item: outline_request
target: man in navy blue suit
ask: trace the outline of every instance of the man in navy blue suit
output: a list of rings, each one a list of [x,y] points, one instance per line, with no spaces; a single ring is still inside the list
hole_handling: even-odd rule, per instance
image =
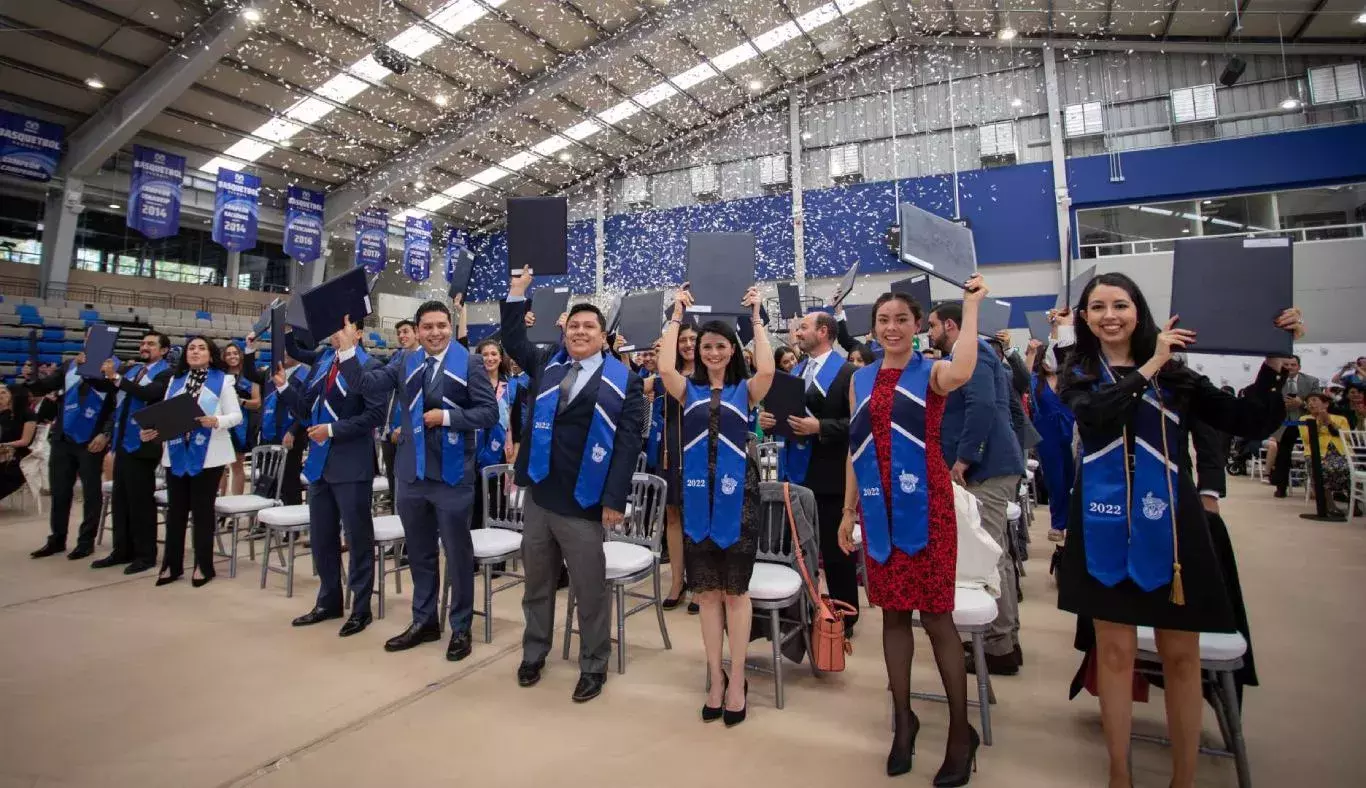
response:
[[[440,638],[441,626],[436,609],[441,591],[438,540],[446,547],[447,571],[451,573],[452,603],[449,613],[451,635],[445,657],[454,662],[468,657],[472,649],[470,628],[473,611],[473,553],[470,518],[475,492],[475,431],[493,426],[499,417],[496,397],[480,358],[452,339],[452,312],[440,301],[428,301],[420,306],[415,316],[419,346],[396,354],[390,362],[367,377],[367,398],[383,405],[393,396],[399,420],[399,437],[395,452],[396,508],[403,525],[414,588],[412,605],[413,619],[409,629],[385,642],[386,651],[402,651]]]
[[[373,525],[371,512],[373,480],[376,474],[373,431],[383,421],[383,402],[367,400],[364,391],[365,374],[381,366],[358,346],[363,322],[349,322],[330,338],[331,347],[321,353],[299,347],[290,334],[286,334],[287,354],[312,365],[303,386],[287,377],[283,368],[277,368],[272,380],[281,401],[306,428],[309,445],[302,472],[309,484],[310,533],[311,549],[321,586],[313,610],[292,620],[293,626],[306,626],[342,617],[343,607],[341,576],[341,528],[345,526],[349,551],[349,586],[353,599],[352,613],[338,632],[343,638],[363,631],[372,620],[370,602],[373,589]]]
[[[610,652],[610,596],[606,582],[604,527],[620,524],[630,493],[634,469],[644,441],[641,426],[645,413],[642,380],[606,349],[606,321],[599,309],[584,302],[571,307],[564,325],[562,345],[539,350],[526,336],[524,300],[532,281],[531,271],[524,270],[510,282],[509,295],[501,310],[501,336],[506,353],[531,375],[528,400],[533,413],[523,427],[515,469],[517,485],[531,488],[524,504],[523,560],[525,568],[523,659],[516,676],[521,687],[538,683],[553,637],[556,590],[562,564],[567,564],[577,605],[581,636],[580,676],[571,699],[582,703],[602,693]]]
[[[955,482],[963,486],[978,499],[982,525],[1003,549],[998,564],[1001,594],[997,601],[999,613],[986,638],[985,649],[988,672],[998,675],[1016,675],[1023,659],[1019,645],[1018,580],[1006,540],[1007,505],[1017,497],[1019,481],[1026,467],[1011,417],[1010,399],[1013,395],[1009,372],[994,350],[980,337],[961,337],[961,341],[978,341],[978,362],[968,383],[949,395],[946,401],[941,426],[941,447]],[[928,337],[935,348],[948,355],[960,339],[961,305],[952,302],[940,304],[929,314]]]

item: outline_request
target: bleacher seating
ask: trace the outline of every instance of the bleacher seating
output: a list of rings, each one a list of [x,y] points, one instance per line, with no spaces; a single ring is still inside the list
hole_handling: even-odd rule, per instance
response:
[[[7,297],[0,293],[0,381],[12,381],[29,355],[28,336],[36,328],[40,363],[60,362],[78,353],[83,348],[84,330],[89,324],[101,322],[123,326],[117,348],[120,358],[136,358],[138,333],[149,326],[167,334],[173,345],[183,346],[188,337],[202,334],[221,344],[231,340],[241,340],[256,322],[252,316],[170,308],[83,303],[56,298],[45,299],[32,296]],[[385,354],[398,344],[393,329],[375,326],[364,333],[363,342],[365,349]],[[260,363],[269,363],[270,343],[264,343],[258,351]]]

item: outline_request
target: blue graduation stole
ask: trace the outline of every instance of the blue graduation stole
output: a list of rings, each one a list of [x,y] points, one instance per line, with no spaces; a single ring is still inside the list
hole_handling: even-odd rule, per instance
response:
[[[409,352],[405,361],[405,397],[408,404],[405,409],[409,420],[409,445],[414,453],[414,481],[426,479],[426,428],[423,420],[427,366],[425,362],[428,354],[423,350],[414,350]],[[460,484],[464,476],[464,433],[442,426],[433,428],[441,447],[441,478],[444,483],[454,485]],[[457,384],[456,396],[461,399],[467,385],[465,378],[469,368],[469,351],[457,342],[450,342],[435,384],[438,391],[445,391],[445,377]],[[442,405],[453,408],[459,404],[442,393]]]
[[[813,448],[814,437],[793,440],[779,439],[783,446],[782,479],[795,484],[804,484]],[[828,396],[830,388],[845,362],[832,352],[827,358],[825,363],[817,373],[813,384],[823,396]],[[793,374],[798,377],[803,377],[809,359],[803,361],[794,369]]]
[[[116,396],[116,412],[126,404],[127,412],[123,419],[116,418],[112,442],[115,447],[122,447],[125,452],[132,453],[141,448],[142,442],[139,430],[126,430],[126,421],[147,404],[140,399],[128,396],[126,392],[120,390]],[[147,367],[139,383],[154,378],[169,366],[163,358]],[[144,364],[138,363],[124,373],[123,377],[130,379],[136,377],[139,370],[143,369]]]
[[[682,496],[685,533],[696,543],[709,539],[723,550],[739,540],[746,471],[747,412],[749,408],[748,381],[743,381],[723,388],[720,396],[715,477],[709,473],[709,435],[711,388],[688,381],[682,424],[682,454],[684,486]]]
[[[881,469],[873,435],[870,401],[882,360],[859,369],[853,377],[856,406],[850,422],[850,445],[861,505],[863,538],[870,558],[885,564],[894,546],[910,556],[924,548],[929,539],[925,401],[934,362],[916,351],[902,372],[894,393],[891,417],[891,478],[895,484],[889,496],[884,496]]]
[[[87,393],[83,397],[79,391],[84,379],[77,372],[77,365],[73,362],[68,366],[65,376],[65,386],[63,420],[63,430],[65,435],[78,444],[85,444],[93,437],[98,417],[106,394],[87,384]]]
[[[884,350],[880,344],[874,339],[870,338],[866,344],[874,355],[875,359],[881,360],[884,354]]]
[[[493,427],[478,431],[476,435],[476,462],[479,469],[506,462],[504,451],[509,433],[512,384],[505,380],[504,393],[498,400],[499,420]]]
[[[344,375],[340,374],[340,365],[332,390],[317,396],[310,417],[310,426],[330,424],[338,420],[337,414],[346,399],[348,391]],[[322,477],[332,440],[328,438],[320,443],[313,443],[309,448],[302,471],[309,484],[315,483]],[[308,391],[324,385],[336,355],[335,349],[329,347],[315,363],[308,382]],[[363,367],[368,361],[368,356],[362,348],[357,346],[355,360]]]
[[[279,394],[272,382],[263,397],[260,433],[262,441],[270,443],[277,443],[293,428],[295,421],[293,414],[287,409],[280,409]],[[309,368],[303,365],[296,365],[291,371],[287,379],[290,385],[304,386]]]
[[[575,499],[582,508],[591,508],[599,505],[614,451],[616,430],[624,405],[625,390],[631,373],[628,367],[611,354],[604,354],[594,414],[587,436],[574,493]],[[528,476],[538,484],[548,476],[550,469],[550,451],[559,398],[559,387],[573,361],[562,346],[549,361],[542,375],[532,417],[531,446],[528,462]]]
[[[165,441],[171,464],[171,472],[178,477],[191,476],[202,472],[212,432],[211,428],[201,426],[188,433]],[[206,415],[213,415],[216,411],[225,376],[221,370],[209,369],[198,397],[198,403]],[[185,389],[187,374],[172,379],[166,396],[167,400]]]
[[[237,440],[239,445],[245,447],[247,444],[247,421],[245,408],[243,411],[243,419],[236,427],[232,428],[231,433]],[[250,397],[252,383],[244,378],[242,375],[236,375],[235,385],[239,398],[242,401]]]
[[[1083,471],[1081,475],[1082,523],[1088,572],[1105,586],[1112,587],[1128,577],[1148,592],[1172,583],[1174,604],[1184,604],[1179,588],[1179,564],[1176,549],[1174,511],[1178,467],[1169,457],[1168,446],[1185,447],[1185,437],[1177,415],[1164,406],[1169,395],[1153,383],[1144,393],[1122,435],[1102,445],[1094,436],[1090,442],[1083,437]],[[1127,441],[1132,434],[1134,443],[1132,473],[1129,467]],[[1108,365],[1103,365],[1107,383],[1117,382]]]

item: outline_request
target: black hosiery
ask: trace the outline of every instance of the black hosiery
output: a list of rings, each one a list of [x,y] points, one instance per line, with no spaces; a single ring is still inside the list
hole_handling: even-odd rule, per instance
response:
[[[965,659],[961,640],[950,613],[931,614],[921,613],[921,622],[930,640],[948,704],[950,716],[947,756],[953,757],[955,761],[965,759],[970,749],[970,737],[967,710],[967,685]]]
[[[884,657],[893,704],[895,725],[894,746],[900,749],[907,749],[915,731],[910,705],[911,671],[914,653],[913,613],[883,609],[883,643]]]

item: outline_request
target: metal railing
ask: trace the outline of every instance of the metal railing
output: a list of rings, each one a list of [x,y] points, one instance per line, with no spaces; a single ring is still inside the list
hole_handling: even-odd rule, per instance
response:
[[[1346,224],[1202,236],[1207,237],[1288,237],[1300,242],[1335,240],[1366,237],[1366,223]],[[1201,236],[1184,235],[1177,238],[1141,239],[1095,244],[1079,244],[1080,257],[1086,259],[1105,256],[1141,254],[1173,251],[1175,242]]]
[[[234,301],[228,298],[140,291],[125,288],[68,283],[70,284],[49,286],[46,297],[93,306],[100,304],[116,306],[173,309],[188,311],[205,311],[217,314],[232,314],[257,317],[265,306],[251,300]],[[0,293],[9,298],[43,296],[38,280],[0,275]]]

